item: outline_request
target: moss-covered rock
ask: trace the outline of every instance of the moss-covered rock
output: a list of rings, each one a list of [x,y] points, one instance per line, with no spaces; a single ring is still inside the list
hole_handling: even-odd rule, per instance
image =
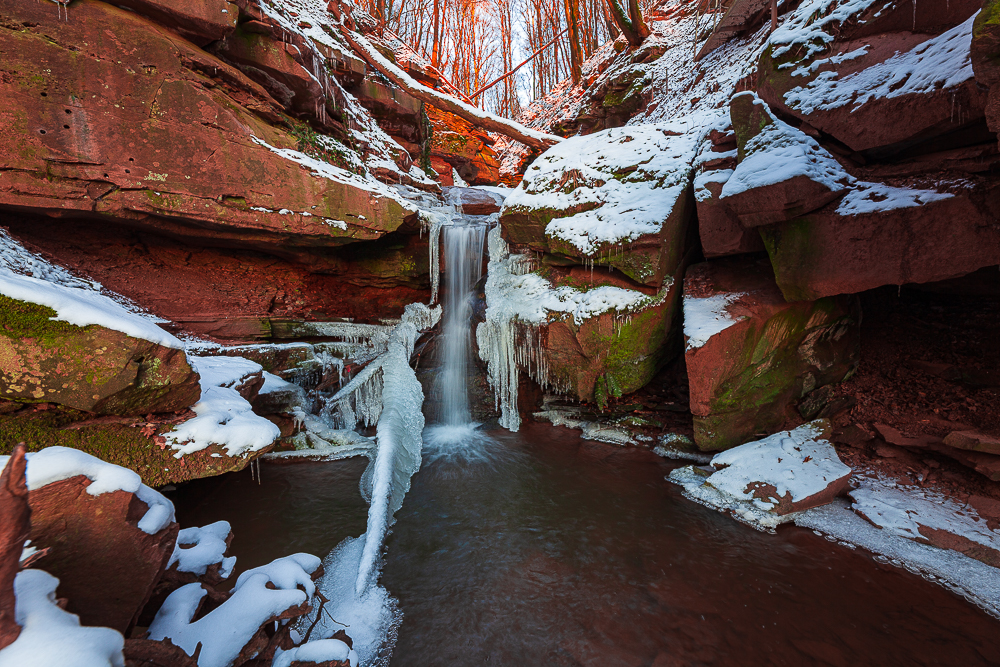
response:
[[[29,451],[38,451],[50,446],[63,446],[81,450],[105,461],[131,469],[139,474],[147,485],[157,486],[217,475],[242,469],[269,448],[237,457],[229,457],[223,448],[214,445],[179,459],[174,457],[174,450],[162,444],[157,436],[170,430],[184,415],[171,415],[166,420],[155,417],[153,423],[140,419],[121,417],[95,417],[88,413],[46,405],[17,409],[17,405],[0,399],[0,454],[10,454],[17,442],[26,442]]]
[[[200,396],[198,377],[189,365],[183,350],[166,347],[97,325],[82,327],[51,319],[57,315],[51,308],[21,301],[0,295],[0,397],[26,403],[54,403],[99,414],[135,415],[179,410],[194,404]]]
[[[811,301],[787,303],[776,285],[767,259],[741,257],[715,260],[691,267],[685,280],[684,311],[688,343],[685,355],[690,386],[690,402],[695,424],[695,440],[701,450],[723,450],[802,422],[795,408],[801,398],[818,387],[843,380],[855,370],[859,357],[860,307],[855,296],[830,297]]]

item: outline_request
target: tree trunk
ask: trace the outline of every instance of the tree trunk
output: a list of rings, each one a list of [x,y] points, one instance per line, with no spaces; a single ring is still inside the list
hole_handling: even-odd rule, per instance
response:
[[[773,33],[777,28],[777,0],[770,0],[770,15],[771,19],[770,32]]]
[[[649,33],[648,29],[642,20],[641,11],[639,11],[637,0],[629,0],[630,7],[634,5],[636,14],[639,19],[639,27],[637,28],[625,7],[623,7],[619,0],[608,0],[608,6],[612,17],[619,30],[626,38],[629,44],[633,48],[637,48]]]
[[[440,69],[440,9],[439,0],[433,0],[433,22],[432,33],[433,37],[431,62],[435,68]]]
[[[570,62],[570,72],[574,84],[579,84],[582,78],[582,59],[579,30],[579,15],[578,0],[564,0],[569,42]]]

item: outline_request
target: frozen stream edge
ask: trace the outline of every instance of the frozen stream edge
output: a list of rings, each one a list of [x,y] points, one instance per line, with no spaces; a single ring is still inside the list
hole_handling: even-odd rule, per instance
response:
[[[994,618],[1000,619],[1000,570],[958,552],[919,543],[890,533],[873,525],[850,509],[851,504],[847,499],[837,498],[830,504],[800,512],[779,516],[757,509],[750,503],[740,502],[704,484],[705,477],[694,473],[691,467],[681,467],[674,470],[666,479],[682,487],[685,498],[731,517],[758,530],[774,533],[777,526],[783,523],[791,523],[809,529],[831,541],[852,549],[860,547],[874,554],[875,560],[908,570],[959,595]]]

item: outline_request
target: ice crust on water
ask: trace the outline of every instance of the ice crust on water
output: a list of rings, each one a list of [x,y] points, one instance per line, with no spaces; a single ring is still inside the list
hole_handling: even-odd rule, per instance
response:
[[[957,552],[919,543],[873,525],[850,510],[847,500],[837,499],[833,503],[801,512],[794,519],[796,525],[819,532],[831,540],[863,548],[877,555],[876,559],[909,570],[962,596],[996,618],[1000,618],[1000,570]]]
[[[57,314],[51,319],[82,327],[97,325],[170,348],[183,349],[183,343],[157,325],[158,319],[134,312],[121,303],[101,293],[100,284],[77,278],[61,267],[57,267],[25,249],[4,231],[0,229],[0,293],[10,298],[51,308]]]
[[[550,209],[558,212],[546,227],[545,235],[569,242],[587,256],[596,254],[604,244],[620,244],[635,240],[644,235],[659,233],[664,220],[687,188],[695,155],[701,139],[701,132],[668,125],[651,125],[609,129],[591,135],[571,138],[549,149],[532,164],[519,187],[506,197],[503,212],[521,209]],[[558,214],[575,207],[588,209],[571,215]]]
[[[199,643],[203,646],[198,661],[199,667],[229,667],[249,640],[265,622],[290,608],[304,604],[312,598],[314,587],[309,574],[317,569],[321,560],[308,554],[295,554],[243,573],[237,581],[232,596],[224,603],[197,621],[192,622],[206,591],[199,583],[182,586],[167,597],[149,628],[149,638],[155,640],[169,639],[191,656]]]
[[[118,632],[109,628],[80,626],[79,617],[60,608],[56,603],[56,590],[60,580],[43,571],[30,568],[17,573],[14,583],[16,602],[15,620],[22,629],[16,641],[0,651],[0,667],[124,667],[123,647],[125,638]]]
[[[960,504],[954,499],[932,490],[918,487],[901,487],[892,481],[875,477],[859,477],[859,487],[849,494],[854,501],[851,508],[888,533],[905,538],[921,541],[926,539],[920,532],[921,527],[947,531],[994,550],[1000,551],[1000,531],[991,530],[973,507]]]
[[[309,642],[285,651],[278,650],[272,663],[272,667],[290,667],[293,662],[308,663],[320,663],[330,661],[348,661],[351,667],[358,667],[360,656],[345,643],[335,639],[329,639]]]
[[[728,312],[727,307],[742,297],[745,293],[723,293],[708,297],[698,298],[685,295],[683,299],[683,324],[684,334],[687,339],[686,350],[690,350],[702,347],[713,336],[738,323]]]
[[[201,357],[189,356],[189,360],[200,376],[201,398],[192,408],[196,416],[178,425],[164,436],[167,442],[176,452],[174,456],[179,459],[184,455],[203,450],[213,444],[224,447],[228,456],[238,456],[258,451],[272,444],[281,435],[278,427],[268,420],[255,414],[249,402],[240,395],[234,387],[249,375],[262,372],[262,367],[255,362],[238,357],[223,356],[213,357]]]
[[[180,530],[172,553],[167,565],[167,570],[176,564],[177,571],[190,573],[201,576],[205,574],[210,566],[220,564],[219,573],[223,579],[228,578],[232,572],[236,562],[236,557],[224,557],[227,547],[226,540],[232,530],[228,521],[219,521],[202,527],[193,527]]]
[[[142,483],[139,475],[133,471],[104,461],[79,450],[60,446],[52,446],[37,452],[26,454],[27,464],[26,478],[29,490],[39,489],[49,484],[77,476],[86,476],[92,482],[86,488],[87,493],[94,496],[119,490],[135,494],[149,509],[138,523],[140,530],[151,535],[158,533],[174,521],[174,507],[171,501],[158,492]],[[0,470],[7,466],[10,456],[0,456]]]
[[[973,24],[978,12],[960,25],[927,40],[903,53],[897,53],[883,62],[840,78],[835,70],[823,72],[806,85],[794,88],[786,93],[784,97],[789,106],[805,114],[810,114],[818,110],[830,110],[849,105],[855,111],[872,100],[912,94],[925,94],[954,87],[973,78],[970,50]],[[792,72],[792,76],[809,74],[809,68],[800,67]],[[862,55],[859,50],[841,57]]]
[[[553,384],[536,333],[537,328],[554,318],[571,317],[577,325],[589,318],[612,310],[623,319],[640,310],[660,303],[673,283],[668,279],[658,295],[650,296],[638,291],[606,286],[584,291],[566,287],[553,288],[550,282],[535,274],[529,273],[530,260],[522,255],[512,255],[497,226],[486,235],[490,258],[486,286],[486,316],[476,331],[480,357],[487,364],[489,381],[495,392],[497,405],[501,409],[500,426],[516,432],[520,423],[517,407],[518,366],[527,368],[530,375],[546,389],[562,390]]]

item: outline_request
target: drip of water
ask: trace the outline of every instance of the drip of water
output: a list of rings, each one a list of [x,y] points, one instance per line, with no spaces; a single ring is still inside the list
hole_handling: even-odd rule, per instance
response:
[[[481,277],[484,242],[487,230],[485,224],[468,223],[451,225],[443,228],[443,241],[446,264],[444,314],[442,345],[442,369],[440,378],[442,397],[440,420],[442,425],[452,427],[469,425],[471,421],[467,387],[467,374],[471,345],[471,291]]]

